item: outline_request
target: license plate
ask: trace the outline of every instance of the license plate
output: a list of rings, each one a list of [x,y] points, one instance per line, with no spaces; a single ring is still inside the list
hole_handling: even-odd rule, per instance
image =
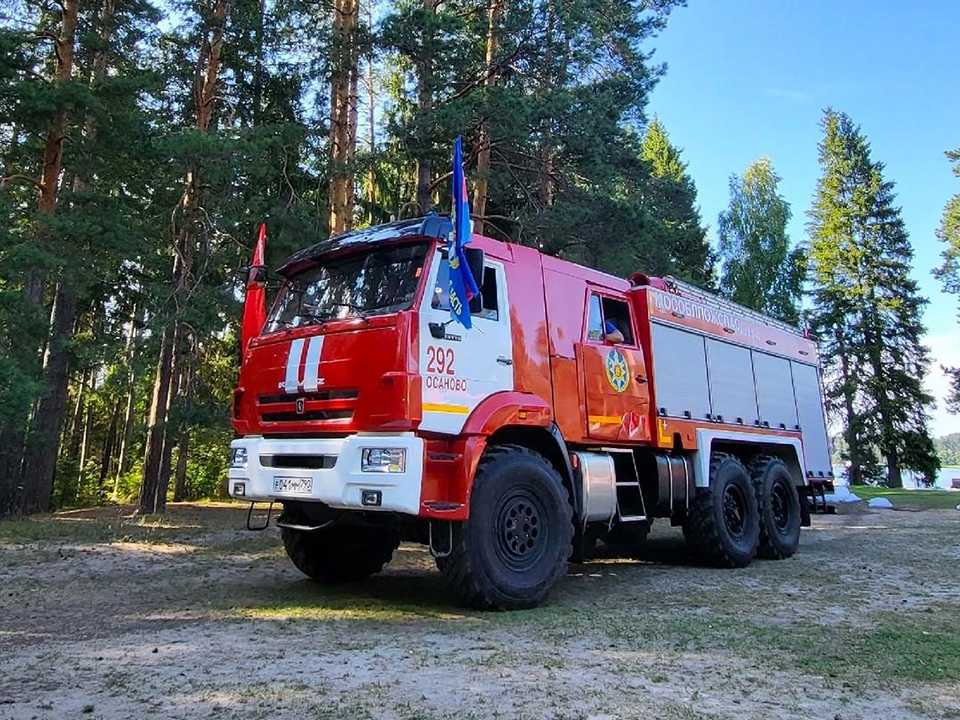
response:
[[[304,494],[310,494],[312,490],[312,478],[306,477],[288,477],[276,476],[273,480],[273,491],[279,493]]]

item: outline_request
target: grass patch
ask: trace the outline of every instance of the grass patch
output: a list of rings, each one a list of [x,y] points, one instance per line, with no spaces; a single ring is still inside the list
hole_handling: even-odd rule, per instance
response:
[[[850,490],[868,502],[871,498],[885,498],[891,501],[895,507],[900,507],[910,509],[955,509],[960,502],[960,493],[941,489],[920,490],[904,489],[894,489],[881,487],[863,486],[852,486]]]

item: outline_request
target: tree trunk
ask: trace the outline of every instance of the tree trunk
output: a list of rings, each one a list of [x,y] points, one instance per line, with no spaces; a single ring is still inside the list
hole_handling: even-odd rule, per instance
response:
[[[887,486],[891,488],[901,488],[903,487],[901,466],[900,468],[898,453],[894,450],[887,452]]]
[[[0,516],[13,512],[36,512],[37,502],[49,504],[49,493],[44,502],[43,489],[37,488],[32,471],[29,485],[23,476],[24,471],[29,469],[24,461],[26,422],[5,429],[0,438]],[[65,108],[54,113],[47,127],[43,150],[37,210],[40,215],[50,215],[54,213],[58,201],[60,177],[63,165],[63,148],[69,116]],[[60,31],[54,43],[54,55],[55,69],[53,81],[55,85],[69,81],[73,71],[75,42],[78,19],[79,0],[63,0]],[[28,304],[41,312],[47,282],[46,269],[36,266],[26,268],[23,292]],[[28,357],[36,350],[35,346],[25,352]],[[41,225],[40,236],[47,231]]]
[[[842,394],[846,418],[844,435],[847,445],[847,450],[851,465],[849,471],[849,482],[853,485],[863,485],[862,468],[862,458],[856,420],[852,382],[849,365],[849,359],[842,338],[837,341],[840,349],[841,367]]]
[[[180,434],[178,445],[178,456],[175,479],[175,486],[173,500],[175,502],[183,502],[186,498],[186,474],[189,445],[189,432],[184,428]]]
[[[97,503],[100,505],[105,498],[104,489],[106,479],[109,474],[114,452],[117,444],[117,435],[121,406],[121,401],[117,400],[111,413],[110,420],[101,455],[101,465],[97,489]]]
[[[44,147],[38,209],[42,213],[50,214],[54,212],[57,202],[59,186],[59,180],[63,162],[63,146],[68,118],[66,110],[58,110],[52,119],[47,131]],[[59,83],[68,81],[72,75],[74,57],[75,39],[78,16],[79,0],[64,0],[60,33],[55,43],[55,53],[57,65],[55,81]]]
[[[23,435],[16,427],[4,426],[0,430],[0,519],[19,512],[22,501],[22,485],[20,481],[20,463],[23,451],[22,445]]]
[[[88,380],[89,371],[84,371],[81,376],[73,411],[71,416],[72,418],[70,426],[69,438],[65,452],[64,458],[76,458],[79,454],[82,437],[82,420],[85,409],[85,398],[86,387]]]
[[[27,513],[42,512],[49,510],[64,410],[66,404],[69,375],[69,352],[65,344],[71,333],[76,319],[77,307],[77,296],[71,287],[61,283],[55,298],[51,322],[52,338],[44,358],[44,379],[48,382],[49,389],[39,402],[34,418],[29,446],[25,454],[22,476],[25,498],[23,510]]]
[[[332,77],[331,83],[330,130],[330,160],[331,164],[329,194],[329,230],[331,235],[345,232],[352,228],[354,205],[354,178],[352,165],[356,144],[356,92],[358,68],[358,55],[357,32],[359,9],[358,0],[334,0]]]
[[[486,113],[481,125],[477,163],[477,170],[473,197],[474,231],[479,234],[484,234],[486,207],[489,188],[489,176],[491,165],[491,123],[489,115],[491,108],[489,89],[496,84],[496,76],[492,69],[499,46],[497,24],[503,8],[503,0],[488,0],[488,30],[486,50],[486,74],[484,82],[484,90]]]
[[[134,424],[133,417],[136,399],[136,377],[134,363],[134,346],[139,333],[139,310],[135,307],[132,313],[125,346],[125,355],[128,369],[127,382],[126,408],[124,414],[122,430],[120,434],[117,467],[112,494],[111,496],[114,501],[118,501],[120,478],[126,471],[129,460],[129,448]]]
[[[366,179],[366,192],[369,211],[368,220],[371,225],[374,221],[374,213],[376,188],[374,168],[372,158],[376,150],[375,108],[376,104],[376,90],[374,74],[374,56],[372,47],[366,59],[365,78],[365,88],[367,95],[367,113],[369,150],[371,157],[370,167]],[[366,5],[367,28],[373,27],[372,12],[373,0],[369,0]]]
[[[159,478],[166,424],[172,366],[173,342],[173,328],[169,324],[163,332],[152,398],[150,414],[148,418],[142,481],[139,496],[140,513],[151,514],[157,512],[158,502],[157,496],[159,485]]]
[[[174,217],[175,254],[173,272],[172,322],[165,327],[158,360],[157,371],[148,422],[148,431],[145,446],[143,473],[139,502],[141,513],[161,512],[165,506],[165,488],[162,483],[161,470],[165,452],[167,420],[170,407],[170,385],[174,370],[174,348],[176,331],[186,329],[181,320],[191,291],[191,276],[195,251],[194,224],[198,212],[200,183],[197,169],[190,169],[185,176],[183,192]],[[218,94],[218,86],[227,14],[229,7],[227,0],[217,0],[212,14],[215,21],[204,37],[197,62],[193,85],[196,129],[202,133],[209,133]]]
[[[433,104],[433,95],[432,82],[433,76],[431,58],[423,56],[417,64],[417,92],[418,112],[420,119],[420,130],[418,140],[418,154],[416,170],[416,202],[419,215],[425,215],[430,212],[432,205],[432,192],[433,172],[430,154],[432,139],[423,117],[431,111]],[[435,13],[438,0],[424,0],[424,7],[427,13]],[[424,38],[423,47],[432,46],[432,39]]]
[[[77,473],[76,485],[71,496],[65,498],[67,503],[71,504],[83,495],[81,493],[84,485],[85,473],[85,466],[89,457],[90,435],[90,430],[92,423],[93,407],[88,403],[83,425],[83,438]]]

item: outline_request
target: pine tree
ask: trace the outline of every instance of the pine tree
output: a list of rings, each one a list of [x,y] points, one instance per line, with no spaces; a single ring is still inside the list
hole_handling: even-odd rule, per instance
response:
[[[647,206],[652,215],[665,227],[666,242],[669,248],[670,273],[710,290],[714,284],[713,269],[715,259],[706,236],[696,204],[697,193],[693,180],[688,174],[686,165],[681,159],[679,149],[672,145],[665,127],[659,119],[655,119],[648,127],[642,142],[642,158],[651,165],[652,175],[645,193]]]
[[[938,237],[947,246],[942,252],[943,262],[941,266],[934,270],[934,275],[941,280],[945,292],[960,296],[960,192],[949,200],[945,208],[940,228],[937,233]],[[960,367],[943,366],[943,370],[951,379],[951,390],[946,400],[948,409],[955,413],[960,413]],[[960,177],[960,149],[946,152],[947,157],[954,164],[953,173]],[[960,304],[958,304],[958,320],[960,320]]]
[[[738,303],[792,323],[798,322],[799,301],[802,290],[804,258],[799,247],[791,250],[786,228],[791,216],[790,206],[778,191],[779,177],[768,158],[764,157],[748,165],[742,176],[734,175],[730,178],[730,204],[728,209],[720,214],[718,222],[719,250],[723,263],[721,286],[723,293]]]
[[[921,344],[923,299],[909,274],[913,256],[906,229],[894,201],[893,184],[883,178],[883,164],[872,160],[867,140],[846,114],[827,110],[823,120],[824,138],[820,146],[821,177],[809,225],[813,326],[822,338],[821,350],[829,400],[840,408],[853,482],[877,476],[876,453],[885,461],[885,482],[892,487],[902,486],[901,469],[918,470],[931,479],[939,466],[926,425],[927,411],[934,400],[923,390],[923,379],[929,364],[927,349]]]

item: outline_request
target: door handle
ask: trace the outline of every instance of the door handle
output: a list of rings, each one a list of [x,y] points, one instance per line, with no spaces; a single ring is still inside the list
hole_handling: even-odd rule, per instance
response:
[[[647,382],[647,377],[639,374],[635,376],[635,378],[638,383],[642,384]]]
[[[513,364],[513,360],[504,356],[498,356],[497,361],[500,364],[509,366]]]

